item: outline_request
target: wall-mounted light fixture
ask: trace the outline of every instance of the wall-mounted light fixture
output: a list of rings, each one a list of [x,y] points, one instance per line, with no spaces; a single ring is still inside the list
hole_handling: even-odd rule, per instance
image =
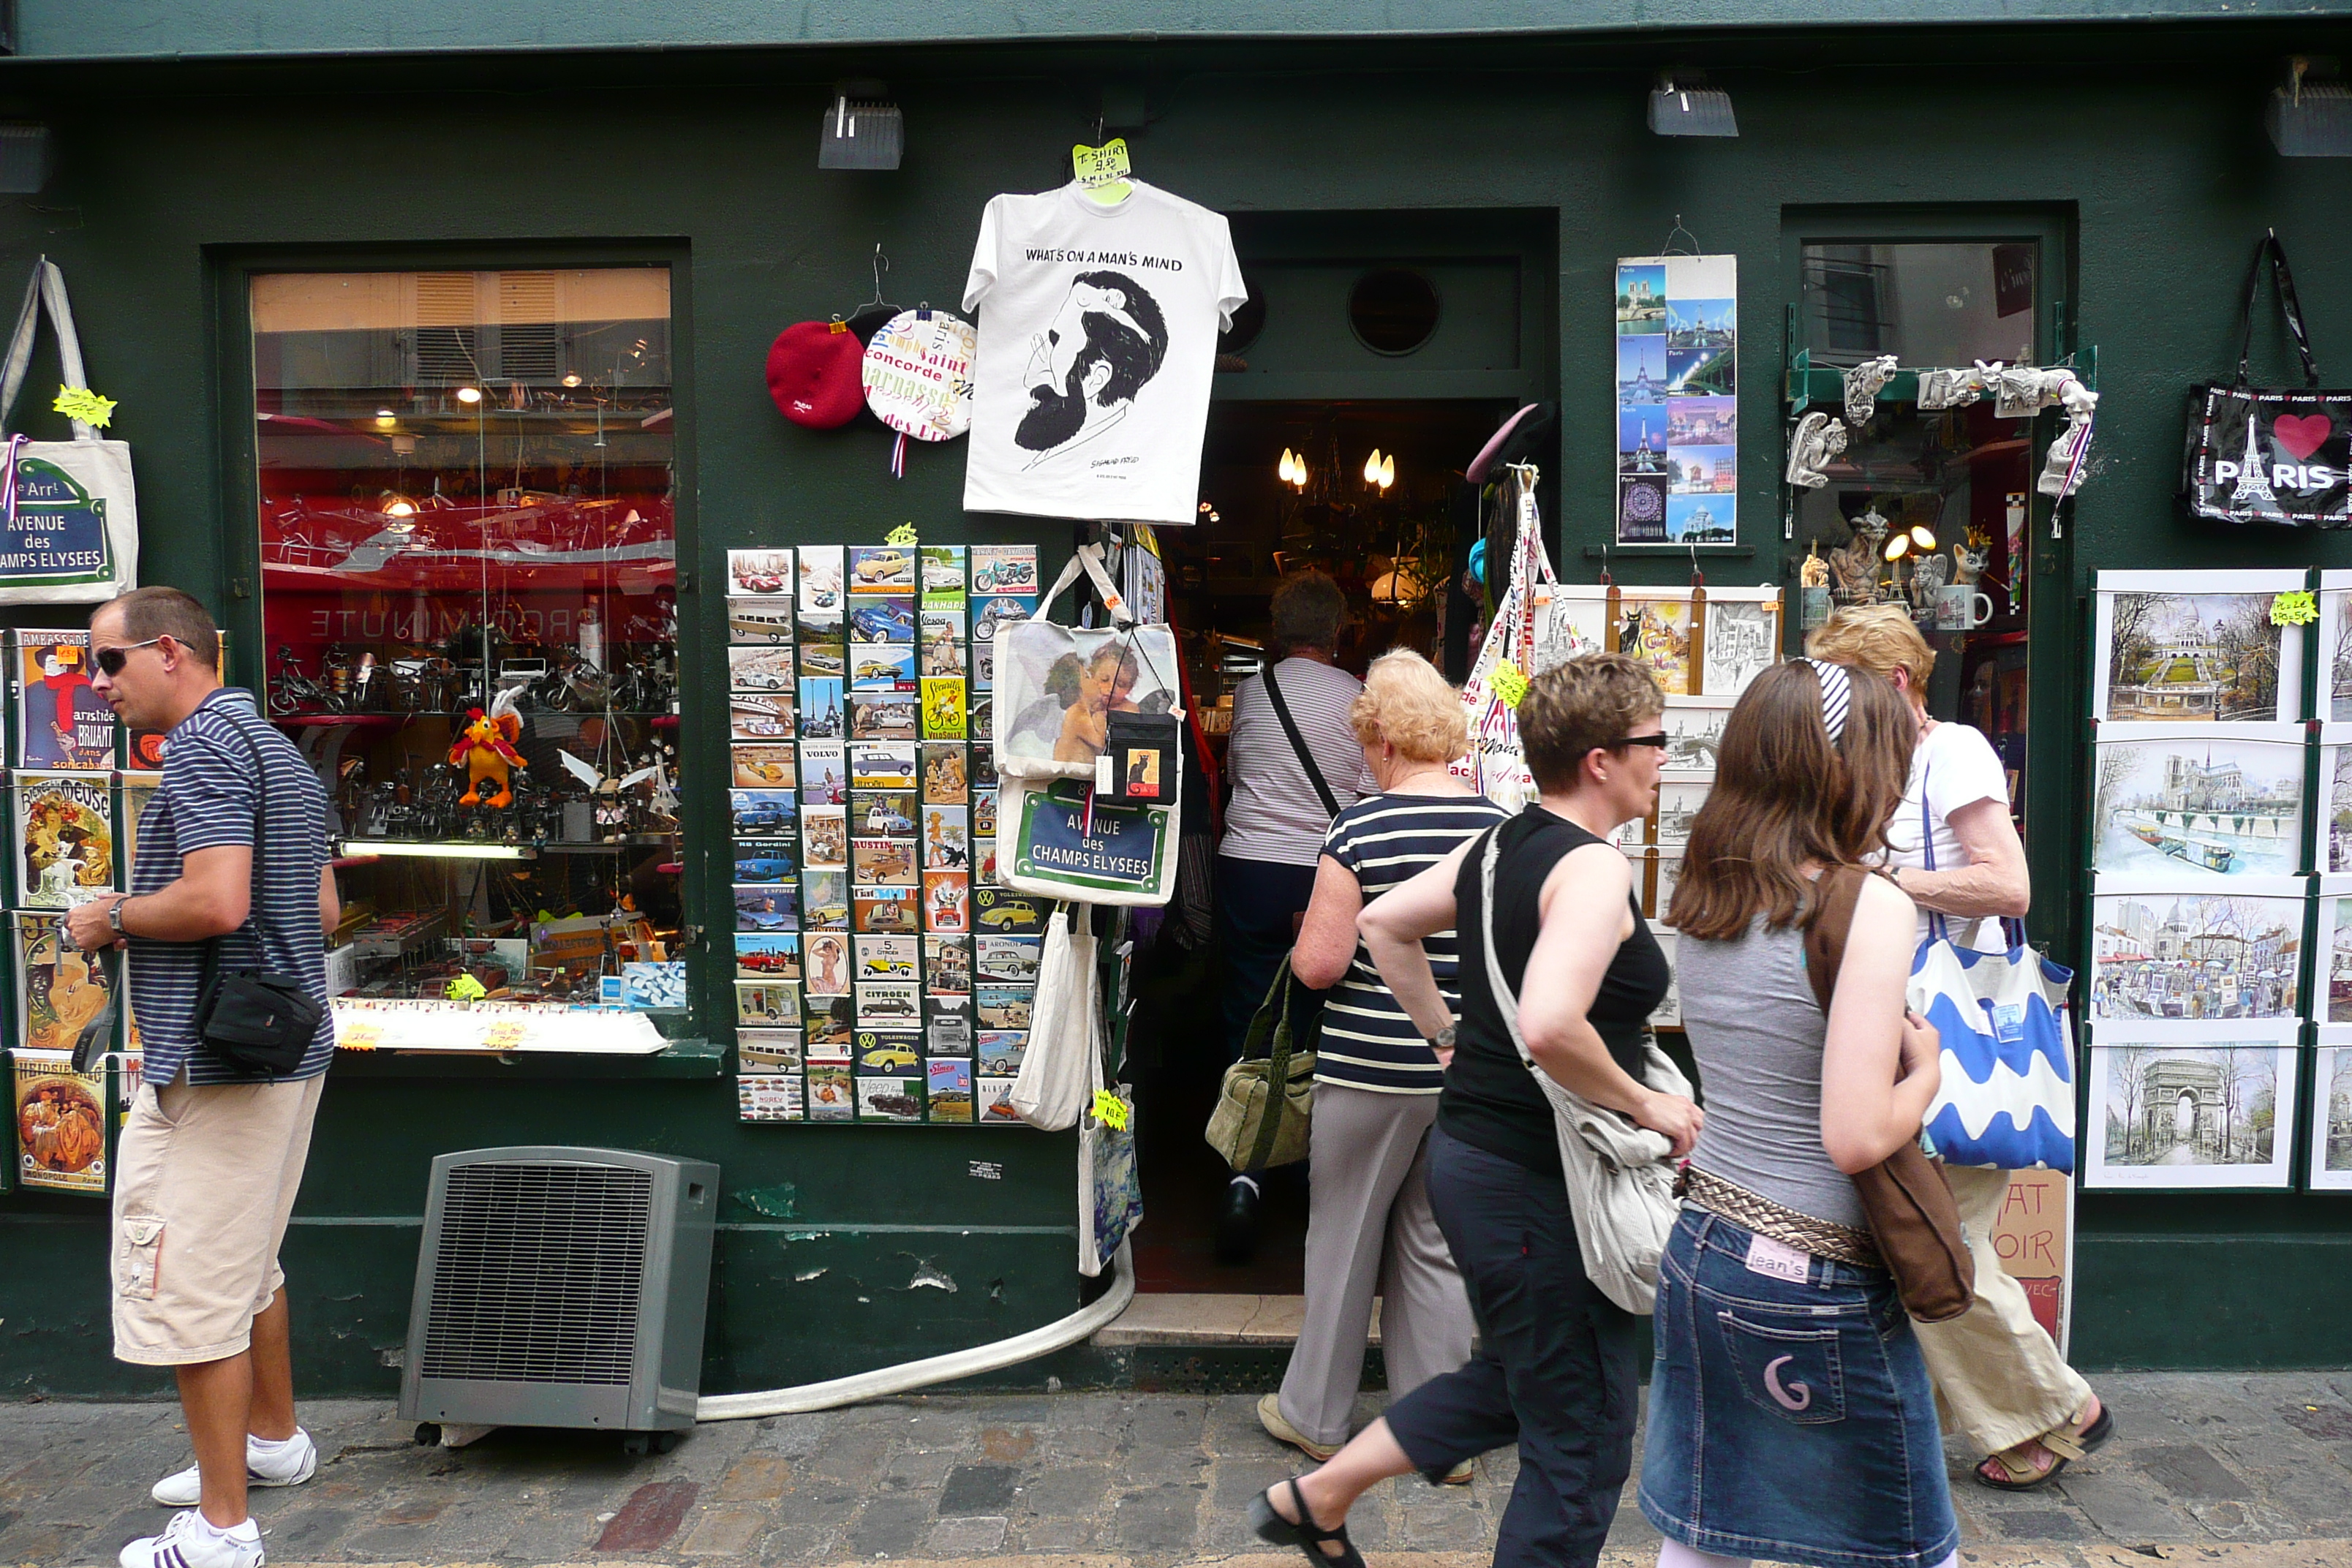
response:
[[[824,112],[821,127],[818,165],[820,169],[888,171],[900,167],[904,146],[904,117],[898,106],[887,100],[887,85],[876,80],[851,80],[837,84],[833,102]]]
[[[1649,129],[1663,136],[1737,137],[1739,133],[1728,93],[1699,85],[1704,78],[1686,72],[1662,76],[1649,97],[1647,114]]]
[[[1302,492],[1307,484],[1308,475],[1307,467],[1302,456],[1296,455],[1286,447],[1282,453],[1277,470],[1280,482],[1290,484]]]
[[[2264,127],[2280,154],[2292,157],[2352,157],[2352,88],[2336,79],[2339,62],[2332,57],[2295,57],[2288,59],[2288,82],[2273,89],[2264,108]]]
[[[1374,448],[1368,458],[1362,471],[1362,476],[1368,488],[1376,489],[1384,494],[1393,485],[1395,479],[1395,460],[1392,453],[1384,458],[1380,449]]]

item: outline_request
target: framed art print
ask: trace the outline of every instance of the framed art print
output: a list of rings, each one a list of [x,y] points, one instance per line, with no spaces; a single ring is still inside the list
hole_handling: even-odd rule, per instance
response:
[[[2305,1188],[2315,1191],[2352,1191],[2352,1026],[2322,1025],[2317,1032],[2318,1046],[2313,1057],[2312,1114],[2305,1180]]]
[[[2185,882],[2236,882],[2250,877],[2292,876],[2302,870],[2308,847],[2304,795],[2303,726],[2293,723],[2231,724],[2181,722],[2102,725],[2095,746],[2092,846],[2095,872],[2182,878]]]
[[[2084,1184],[2086,1189],[2284,1189],[2292,1184],[2299,1025],[2284,1021],[2276,1025],[2205,1026],[2194,1042],[2180,1037],[2182,1031],[2098,1026],[2094,1033],[2089,1078],[2090,1122],[2084,1138]]]
[[[1662,721],[1668,742],[1663,764],[1663,778],[1680,781],[1712,781],[1722,734],[1736,700],[1728,697],[1669,697]]]
[[[2094,882],[2089,1017],[2095,1021],[2192,1025],[2294,1018],[2299,1016],[2299,979],[2305,880],[2299,878],[2249,878],[2222,889],[2165,879],[2101,875]]]
[[[2273,624],[2270,613],[2278,594],[2304,589],[2304,571],[2104,572],[2097,574],[2093,716],[2102,722],[2268,722],[2298,721],[2305,715],[2301,689],[2303,627]]]

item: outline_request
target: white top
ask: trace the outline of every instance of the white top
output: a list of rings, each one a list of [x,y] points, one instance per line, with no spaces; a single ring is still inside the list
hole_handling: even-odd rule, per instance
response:
[[[2006,766],[1981,732],[1967,725],[1942,721],[1927,731],[1915,750],[1905,797],[1886,828],[1890,867],[1928,869],[1928,860],[1922,845],[1922,798],[1933,829],[1934,868],[1941,872],[1967,868],[1972,862],[1950,826],[1951,815],[1980,800],[2010,801]],[[1928,932],[1928,912],[1923,909],[1918,915],[1916,942],[1925,942]],[[1966,942],[1969,921],[1961,920],[1952,932],[1956,940]]]
[[[1309,867],[1318,865],[1334,814],[1326,812],[1264,690],[1265,676],[1247,679],[1235,691],[1227,766],[1233,790],[1218,854],[1248,860]],[[1286,707],[1339,808],[1344,810],[1362,796],[1377,793],[1347,717],[1362,683],[1339,668],[1307,659],[1287,658],[1273,667]]]
[[[1102,206],[1072,184],[1038,195],[998,195],[986,206],[962,303],[981,311],[964,507],[969,510],[1175,524],[1196,522],[1200,461],[1217,334],[1247,295],[1224,216],[1137,180],[1117,205]]]

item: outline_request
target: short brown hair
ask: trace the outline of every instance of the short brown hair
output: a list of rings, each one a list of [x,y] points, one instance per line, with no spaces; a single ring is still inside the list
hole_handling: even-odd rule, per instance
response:
[[[1272,639],[1284,649],[1304,647],[1328,652],[1335,649],[1347,618],[1347,601],[1339,585],[1324,573],[1310,570],[1287,577],[1273,595],[1269,604]]]
[[[1649,666],[1622,654],[1597,653],[1570,659],[1531,680],[1517,709],[1517,720],[1530,772],[1540,790],[1557,792],[1574,788],[1582,761],[1594,749],[1609,747],[1625,739],[1633,724],[1655,719],[1664,710],[1664,697]]]
[[[1906,671],[1912,692],[1923,692],[1936,658],[1907,610],[1895,603],[1841,608],[1806,638],[1806,652],[1810,656],[1869,671],[1891,680],[1896,668]]]
[[[1388,743],[1405,758],[1420,763],[1449,763],[1464,754],[1468,746],[1467,722],[1457,692],[1430,662],[1413,650],[1399,648],[1380,656],[1369,666],[1362,692],[1355,699],[1349,714],[1351,728],[1360,744]]]
[[[131,590],[108,602],[101,609],[120,612],[121,635],[130,642],[144,642],[168,635],[205,666],[216,668],[219,663],[219,633],[211,615],[198,600],[182,590],[166,586],[149,586]]]
[[[1802,660],[1775,665],[1754,679],[1728,717],[1720,743],[1714,784],[1691,828],[1683,871],[1667,917],[1670,925],[1701,940],[1736,940],[1760,912],[1770,928],[1785,928],[1799,919],[1807,904],[1806,862],[1854,866],[1885,848],[1884,828],[1902,800],[1917,730],[1912,712],[1889,680],[1864,668],[1851,671],[1848,715],[1843,737],[1832,744],[1822,719],[1821,676]]]

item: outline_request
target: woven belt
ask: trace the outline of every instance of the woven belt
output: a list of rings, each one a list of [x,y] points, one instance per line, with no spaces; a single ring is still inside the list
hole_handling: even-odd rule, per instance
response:
[[[1685,1165],[1676,1186],[1677,1194],[1694,1205],[1760,1235],[1813,1255],[1864,1268],[1883,1268],[1885,1265],[1870,1232],[1811,1216],[1693,1165]]]

